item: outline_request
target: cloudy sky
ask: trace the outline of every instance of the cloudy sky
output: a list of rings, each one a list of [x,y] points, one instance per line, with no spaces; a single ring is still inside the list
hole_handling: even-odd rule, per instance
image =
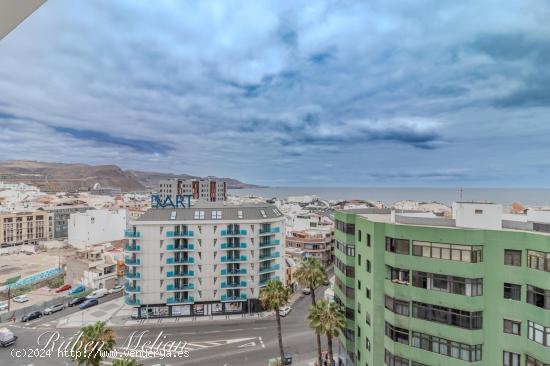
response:
[[[356,1],[120,1],[50,0],[0,43],[0,158],[118,165],[124,168],[234,177],[248,182],[276,186],[472,186],[547,187],[550,175],[550,3],[544,0],[402,1],[372,0]]]

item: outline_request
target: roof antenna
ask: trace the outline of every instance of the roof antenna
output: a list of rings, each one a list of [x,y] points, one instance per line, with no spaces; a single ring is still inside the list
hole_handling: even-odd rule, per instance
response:
[[[458,189],[460,200],[459,202],[462,202],[463,200],[463,189],[462,187]]]

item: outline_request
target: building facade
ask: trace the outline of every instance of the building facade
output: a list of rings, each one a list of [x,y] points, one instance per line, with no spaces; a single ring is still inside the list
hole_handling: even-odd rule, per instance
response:
[[[43,240],[47,240],[51,238],[49,227],[51,218],[47,212],[41,211],[34,211],[30,212],[26,212],[0,213],[0,246],[7,247],[26,244],[31,245],[36,245]]]
[[[112,210],[104,209],[98,209],[96,210],[91,210],[81,213],[74,213],[70,215],[68,230],[68,240],[69,244],[77,248],[82,249],[91,245],[109,242],[119,241],[124,239],[124,233],[127,228],[129,223],[127,209],[121,209]]]
[[[62,206],[58,207],[54,207],[43,209],[48,212],[51,218],[50,222],[49,220],[50,227],[49,229],[53,239],[63,239],[68,238],[68,230],[70,215],[78,212],[82,213],[94,208],[84,206]]]
[[[260,290],[271,279],[284,280],[284,216],[273,206],[266,204],[234,205],[201,202],[189,208],[177,208],[151,209],[134,222],[132,229],[125,233],[131,242],[125,247],[126,281],[126,303],[137,307],[137,317],[197,316],[214,314],[255,312],[261,309],[258,298]]]
[[[296,248],[301,251],[304,259],[310,258],[310,257],[318,259],[324,267],[332,264],[332,252],[331,248],[332,240],[332,228],[328,228],[327,230],[321,229],[310,229],[298,231],[292,231],[289,236],[287,236],[286,241],[287,249],[292,248]]]
[[[336,228],[335,299],[345,310],[347,323],[339,342],[339,363],[347,365],[450,366],[469,365],[544,366],[550,364],[550,234],[526,229],[533,226],[497,219],[503,208],[499,205],[458,203],[453,206],[454,218],[429,217],[374,209],[342,211],[336,213]]]
[[[173,179],[160,180],[158,192],[162,201],[169,196],[176,203],[176,195],[190,196],[196,200],[211,202],[225,201],[227,198],[227,189],[226,182],[222,180],[212,179]]]

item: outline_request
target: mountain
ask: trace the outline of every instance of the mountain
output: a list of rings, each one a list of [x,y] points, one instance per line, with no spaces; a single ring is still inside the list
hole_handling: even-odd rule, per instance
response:
[[[201,178],[186,174],[176,174],[130,170],[124,170],[115,165],[99,165],[54,163],[20,160],[0,162],[0,181],[9,182],[21,182],[37,186],[48,192],[87,190],[96,183],[100,183],[103,187],[114,187],[121,188],[123,192],[144,191],[156,188],[159,180],[170,178]],[[229,188],[252,188],[257,186],[244,183],[232,178],[216,178],[226,180]]]

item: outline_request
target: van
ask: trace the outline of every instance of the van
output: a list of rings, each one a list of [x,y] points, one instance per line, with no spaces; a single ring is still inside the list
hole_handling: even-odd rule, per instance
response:
[[[99,289],[90,293],[87,297],[87,299],[97,299],[102,297],[108,294],[108,290],[106,289]]]

